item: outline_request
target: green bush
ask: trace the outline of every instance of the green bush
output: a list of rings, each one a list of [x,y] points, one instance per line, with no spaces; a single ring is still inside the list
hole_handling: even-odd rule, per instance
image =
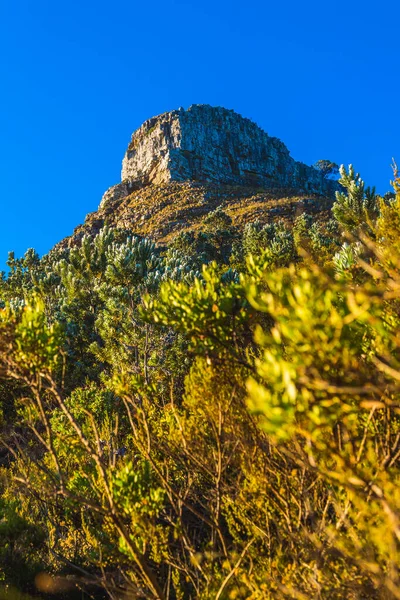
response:
[[[203,235],[212,249],[200,273],[195,255],[196,239],[181,235],[174,248],[162,253],[151,243],[107,228],[72,250],[40,259],[31,251],[22,259],[10,258],[10,274],[0,284],[0,399],[3,410],[0,462],[0,576],[6,584],[29,590],[38,571],[83,590],[103,590],[111,597],[174,599],[274,599],[279,598],[400,599],[400,333],[400,183],[395,173],[395,199],[380,199],[353,172],[341,170],[344,192],[337,197],[331,222],[319,223],[306,214],[296,218],[292,230],[280,222],[248,224],[241,239],[233,239],[230,219],[220,207],[205,221]]]

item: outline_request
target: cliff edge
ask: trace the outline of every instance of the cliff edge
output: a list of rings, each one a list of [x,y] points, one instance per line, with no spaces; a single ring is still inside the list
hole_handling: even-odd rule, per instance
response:
[[[221,206],[232,219],[233,226],[240,230],[248,223],[257,220],[264,224],[278,218],[291,223],[296,215],[306,212],[328,220],[335,191],[341,186],[336,182],[325,179],[319,171],[293,159],[285,145],[279,139],[270,136],[253,122],[231,110],[207,105],[194,105],[186,110],[181,108],[149,119],[133,133],[122,163],[122,181],[105,192],[98,210],[87,215],[84,225],[78,227],[64,245],[77,244],[85,233],[94,234],[107,222],[110,226],[128,229],[136,235],[144,235],[161,244],[166,244],[181,231],[201,231],[203,218],[211,211]]]
[[[332,193],[334,186],[331,181],[325,179],[319,171],[293,159],[285,145],[279,139],[270,136],[255,123],[232,110],[206,105],[194,105],[186,110],[182,108],[148,119],[140,128],[134,132],[123,160],[121,177],[122,181],[135,181],[140,185],[157,184],[189,181],[268,188],[275,187],[288,187],[325,195]]]

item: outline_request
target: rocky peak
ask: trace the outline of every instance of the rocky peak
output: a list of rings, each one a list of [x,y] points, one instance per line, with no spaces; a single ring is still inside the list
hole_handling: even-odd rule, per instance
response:
[[[194,105],[186,110],[182,108],[148,119],[133,135],[122,163],[122,181],[137,182],[138,185],[157,184],[172,182],[193,181],[269,188],[278,186],[297,188],[312,192],[324,194],[329,193],[332,187],[331,182],[325,180],[317,170],[291,158],[288,149],[279,139],[270,136],[253,122],[233,111],[220,107],[212,107],[208,105]]]
[[[278,218],[289,224],[302,212],[316,215],[323,220],[329,220],[334,191],[340,187],[337,182],[325,180],[319,171],[291,158],[288,149],[279,139],[269,136],[254,123],[231,110],[207,105],[193,105],[187,111],[181,108],[149,119],[133,135],[123,160],[122,181],[105,192],[98,210],[87,215],[84,225],[76,227],[72,236],[60,243],[60,247],[73,246],[80,243],[82,235],[95,235],[105,224],[151,238],[159,244],[168,244],[180,231],[201,232],[203,217],[221,206],[227,212],[238,231],[242,231],[246,224],[257,221],[263,224]]]

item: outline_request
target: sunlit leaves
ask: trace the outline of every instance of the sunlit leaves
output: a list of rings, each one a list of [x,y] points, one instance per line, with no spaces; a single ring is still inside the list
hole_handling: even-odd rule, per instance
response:
[[[62,330],[58,324],[48,324],[45,312],[44,304],[38,297],[33,297],[17,311],[10,308],[5,308],[0,311],[0,331],[8,341],[8,351],[18,365],[24,370],[34,373],[44,370],[53,370],[60,358],[60,347],[62,340]]]
[[[220,351],[228,344],[234,344],[239,335],[243,334],[243,327],[249,322],[249,306],[246,299],[243,286],[233,278],[224,281],[215,262],[208,266],[203,268],[202,278],[197,278],[191,283],[167,281],[161,286],[158,299],[147,296],[144,300],[146,317],[154,322],[170,326],[185,333],[190,339],[193,347]]]

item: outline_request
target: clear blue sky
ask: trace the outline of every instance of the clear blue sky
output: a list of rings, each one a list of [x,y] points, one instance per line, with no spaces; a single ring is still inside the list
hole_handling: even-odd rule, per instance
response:
[[[270,134],[281,138],[294,158],[310,164],[323,157],[345,164],[352,162],[369,184],[375,184],[381,193],[389,189],[391,156],[400,162],[399,81],[398,77],[400,4],[398,0],[321,2],[314,0],[251,0],[143,1],[129,0],[3,0],[0,4],[0,135],[1,209],[0,264],[4,264],[8,250],[14,249],[18,255],[33,246],[42,254],[84,220],[85,214],[96,209],[105,189],[119,181],[121,161],[132,131],[150,116],[198,102],[226,106],[254,120]]]

